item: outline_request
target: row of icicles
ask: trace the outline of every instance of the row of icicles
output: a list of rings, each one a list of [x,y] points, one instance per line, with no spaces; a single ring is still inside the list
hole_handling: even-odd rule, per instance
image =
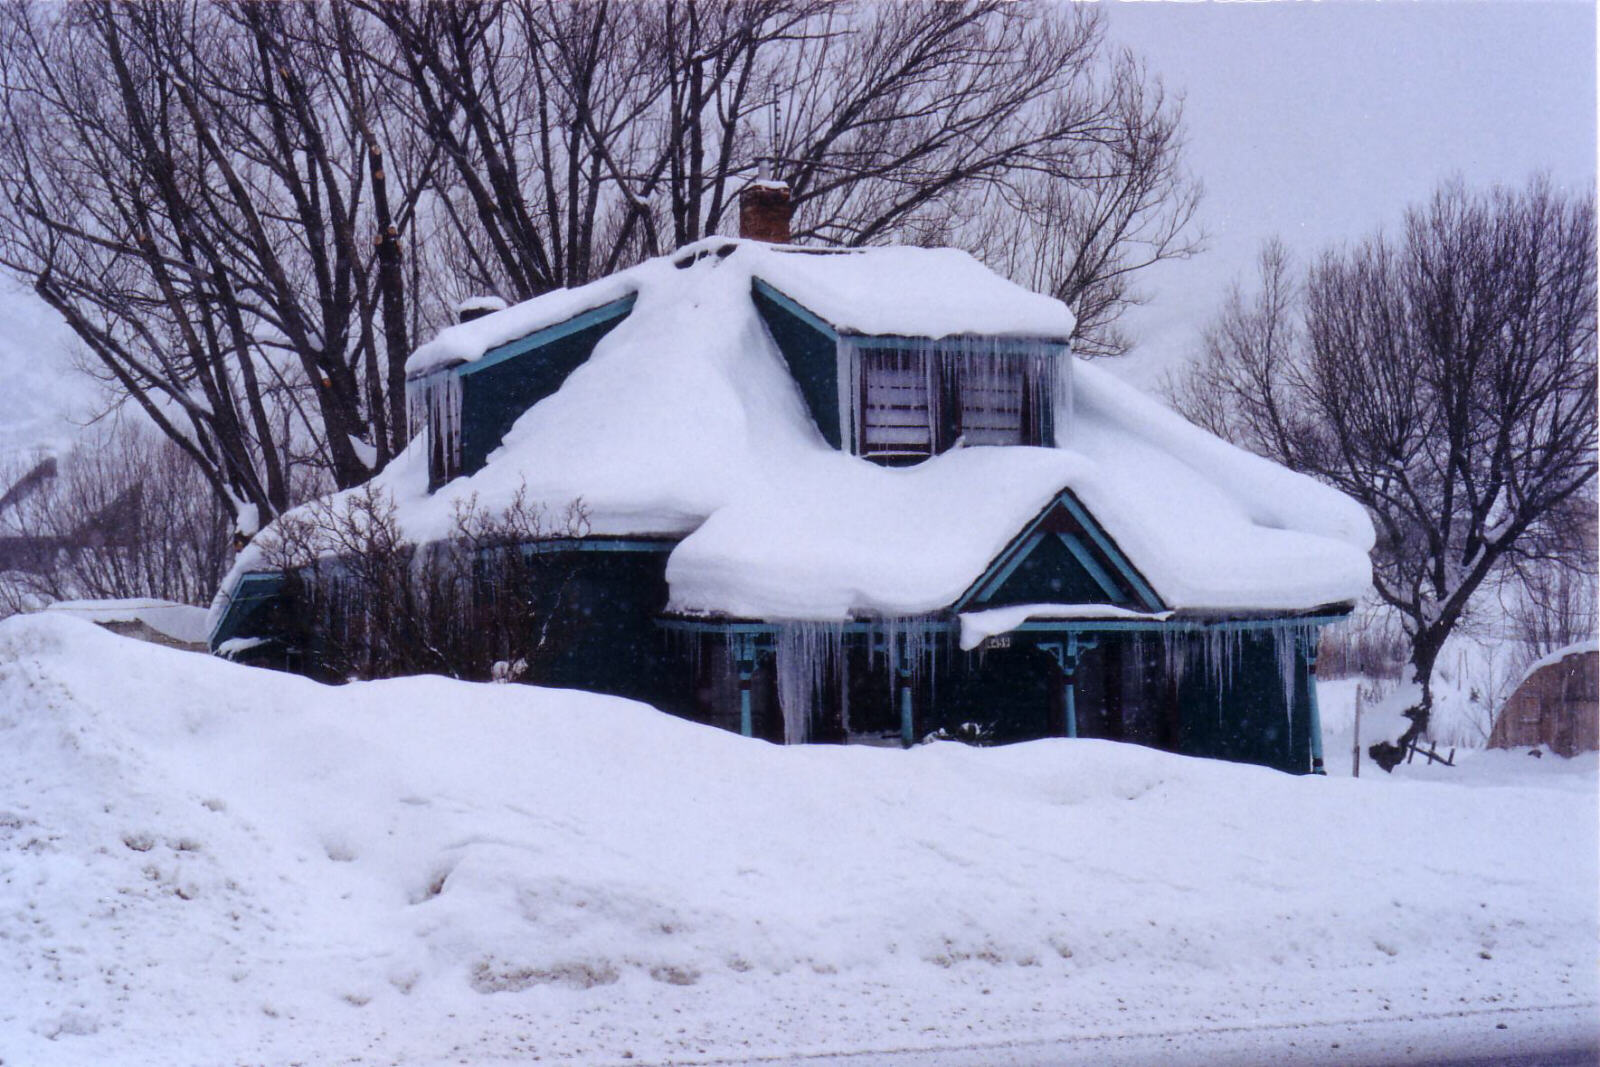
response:
[[[931,630],[922,619],[878,619],[864,632],[857,623],[795,622],[779,624],[763,646],[762,658],[772,656],[786,743],[802,743],[810,738],[813,719],[836,698],[846,733],[850,732],[846,656],[852,642],[865,642],[870,670],[884,669],[891,701],[897,699],[899,686],[907,683],[920,692],[924,678],[934,682],[940,661],[962,656],[983,657],[982,648],[965,653],[957,647],[953,630]],[[1197,625],[1164,629],[1159,636],[1131,633],[1136,655],[1143,658],[1159,651],[1166,671],[1180,681],[1197,669],[1219,691],[1231,688],[1248,640],[1263,632],[1238,628]],[[1315,647],[1317,625],[1286,623],[1264,631],[1272,639],[1285,710],[1291,713],[1295,705],[1298,666],[1307,649]],[[730,671],[738,671],[736,648],[731,644],[724,646]]]

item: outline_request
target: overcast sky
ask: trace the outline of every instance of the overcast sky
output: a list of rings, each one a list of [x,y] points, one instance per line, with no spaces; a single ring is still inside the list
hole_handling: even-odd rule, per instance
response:
[[[1374,2],[1112,3],[1106,8],[1111,37],[1139,53],[1171,90],[1184,93],[1189,165],[1207,189],[1199,220],[1210,235],[1210,248],[1190,261],[1157,267],[1141,284],[1152,299],[1128,320],[1140,347],[1123,365],[1132,381],[1153,386],[1165,368],[1190,354],[1231,280],[1248,271],[1261,241],[1276,233],[1302,256],[1397,222],[1406,205],[1424,199],[1441,179],[1457,173],[1473,184],[1522,181],[1541,169],[1563,184],[1593,187],[1595,170],[1595,7],[1584,0]],[[15,387],[0,395],[0,451],[68,430],[59,412],[87,392],[71,370],[49,311],[0,287],[0,362]]]
[[[1207,189],[1200,220],[1211,237],[1208,250],[1188,262],[1156,268],[1142,286],[1153,299],[1129,320],[1140,349],[1127,365],[1130,378],[1147,385],[1164,368],[1191,351],[1231,280],[1249,270],[1262,240],[1276,234],[1303,256],[1398,222],[1406,205],[1425,199],[1440,180],[1459,173],[1469,184],[1521,183],[1537,170],[1573,187],[1592,187],[1595,180],[1595,6],[1581,0],[1335,3],[1111,3],[1107,11],[1110,36],[1142,56],[1170,89],[1184,93],[1189,165]]]

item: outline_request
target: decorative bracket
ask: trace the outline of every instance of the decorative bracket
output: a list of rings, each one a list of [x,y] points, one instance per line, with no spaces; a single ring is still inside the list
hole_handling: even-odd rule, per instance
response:
[[[1057,664],[1062,673],[1062,690],[1065,724],[1065,737],[1077,738],[1077,724],[1075,690],[1075,675],[1082,653],[1097,646],[1099,642],[1098,637],[1069,633],[1060,641],[1040,642],[1035,646],[1050,655]]]

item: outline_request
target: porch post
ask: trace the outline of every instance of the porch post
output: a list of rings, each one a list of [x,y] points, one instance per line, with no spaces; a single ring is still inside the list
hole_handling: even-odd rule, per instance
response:
[[[753,735],[752,691],[752,680],[754,665],[753,639],[746,635],[740,635],[738,639],[737,664],[739,675],[740,728],[741,736],[749,737]]]
[[[1063,694],[1065,713],[1065,736],[1069,738],[1077,738],[1077,724],[1075,702],[1075,680],[1072,672],[1064,672]]]
[[[914,723],[911,672],[909,668],[903,667],[898,670],[899,682],[901,739],[903,747],[910,748],[914,742]]]
[[[1075,692],[1075,674],[1080,652],[1085,648],[1094,646],[1095,639],[1081,640],[1077,632],[1069,632],[1061,642],[1040,642],[1037,647],[1051,655],[1060,669],[1064,715],[1064,736],[1074,738],[1078,737]]]
[[[1308,673],[1307,677],[1312,761],[1312,775],[1326,775],[1323,750],[1323,744],[1317,688],[1317,660],[1320,630],[1313,628],[1308,635],[1303,636]]]
[[[1067,636],[1066,645],[1062,662],[1063,678],[1063,692],[1065,716],[1065,733],[1068,738],[1078,737],[1075,694],[1075,673],[1079,654],[1077,634],[1073,633]]]

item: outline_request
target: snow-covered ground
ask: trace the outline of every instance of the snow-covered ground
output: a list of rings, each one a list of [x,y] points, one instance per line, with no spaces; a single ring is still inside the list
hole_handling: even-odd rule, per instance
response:
[[[305,1063],[784,1062],[814,1053],[824,1063],[1404,1062],[1441,1053],[1501,1054],[1596,1040],[1597,826],[1595,762],[1477,753],[1450,774],[1302,778],[1095,741],[1049,741],[982,751],[947,742],[911,750],[773,746],[682,722],[629,702],[578,693],[420,679],[330,687],[117,637],[75,618],[41,615],[0,621],[0,1061],[12,1065]]]

